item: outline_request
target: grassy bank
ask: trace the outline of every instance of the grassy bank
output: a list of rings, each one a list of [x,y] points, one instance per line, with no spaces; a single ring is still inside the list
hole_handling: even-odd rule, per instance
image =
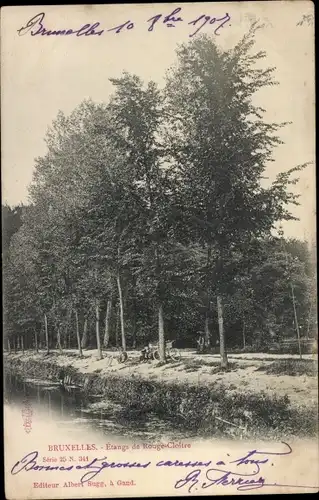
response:
[[[280,438],[288,436],[307,436],[316,434],[317,410],[316,405],[302,406],[291,405],[289,396],[270,395],[263,392],[237,391],[222,384],[192,384],[186,381],[148,380],[134,373],[127,377],[114,372],[102,373],[100,369],[92,373],[84,373],[72,366],[72,357],[67,364],[63,364],[63,371],[74,383],[83,387],[83,391],[90,395],[99,394],[122,406],[116,415],[117,419],[141,421],[150,413],[164,420],[170,420],[178,428],[204,435],[225,435],[238,438],[259,437]],[[61,372],[61,365],[58,361],[59,356],[43,356],[39,359],[28,359],[22,356],[5,356],[5,368],[28,378],[40,378],[57,381]]]

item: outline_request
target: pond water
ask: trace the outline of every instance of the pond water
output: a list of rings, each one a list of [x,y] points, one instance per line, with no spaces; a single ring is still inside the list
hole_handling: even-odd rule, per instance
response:
[[[5,376],[5,404],[22,408],[25,400],[31,402],[34,414],[37,410],[46,421],[51,419],[60,427],[71,433],[76,429],[81,432],[89,429],[98,431],[110,439],[122,440],[126,438],[151,442],[170,439],[176,440],[194,437],[191,433],[176,429],[171,422],[159,418],[151,413],[135,418],[124,407],[109,400],[103,395],[97,396],[87,395],[81,388],[74,386],[63,388],[57,383],[45,380],[24,378],[18,375],[7,372]]]

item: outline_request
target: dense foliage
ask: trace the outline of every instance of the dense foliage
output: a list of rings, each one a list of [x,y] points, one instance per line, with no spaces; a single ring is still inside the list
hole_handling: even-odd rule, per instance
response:
[[[264,171],[273,159],[273,149],[281,143],[278,133],[283,124],[268,124],[263,118],[264,110],[254,104],[254,96],[260,88],[276,84],[272,79],[274,68],[259,69],[265,53],[253,53],[256,25],[232,50],[222,51],[209,37],[201,37],[179,48],[176,65],[167,73],[165,88],[160,90],[154,82],[145,83],[136,76],[125,73],[121,78],[113,79],[114,93],[108,104],[97,104],[87,99],[67,117],[60,111],[46,136],[47,154],[36,160],[29,207],[3,208],[4,222],[5,346],[26,348],[41,345],[47,348],[96,347],[102,357],[102,346],[121,345],[124,349],[159,340],[161,358],[165,358],[165,339],[177,339],[180,345],[195,345],[199,331],[204,331],[206,340],[220,347],[223,365],[227,365],[226,344],[241,347],[296,334],[292,297],[293,292],[301,335],[311,333],[316,316],[311,304],[314,272],[307,243],[273,236],[277,222],[292,219],[288,204],[298,204],[298,196],[289,189],[298,180],[290,176],[305,166],[298,166],[278,175],[271,187],[263,187]]]

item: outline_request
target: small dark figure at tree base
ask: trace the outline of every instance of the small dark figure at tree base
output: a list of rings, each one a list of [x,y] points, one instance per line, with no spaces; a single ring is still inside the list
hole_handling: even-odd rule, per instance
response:
[[[205,338],[203,334],[200,334],[198,339],[197,340],[198,347],[197,350],[199,353],[203,353],[204,352],[205,344]]]
[[[60,386],[64,387],[64,382],[65,374],[63,369],[62,368],[59,372],[58,378]]]
[[[140,356],[139,360],[140,362],[147,361],[151,359],[151,351],[149,345],[146,345],[140,352]]]

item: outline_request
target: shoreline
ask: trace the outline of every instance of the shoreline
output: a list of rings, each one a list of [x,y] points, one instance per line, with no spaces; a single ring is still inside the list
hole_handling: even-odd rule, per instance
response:
[[[265,375],[255,364],[251,366],[246,359],[242,364],[232,365],[229,372],[223,372],[214,365],[209,364],[205,379],[201,370],[199,378],[195,371],[187,372],[190,364],[183,360],[183,372],[175,372],[181,365],[173,362],[163,365],[155,361],[148,368],[137,364],[126,365],[116,364],[112,367],[97,368],[106,360],[94,360],[92,353],[86,353],[82,359],[72,352],[61,354],[54,352],[49,355],[28,352],[5,354],[4,359],[5,372],[19,375],[26,379],[45,379],[56,384],[62,368],[70,383],[81,387],[84,394],[101,396],[121,405],[119,417],[138,421],[144,419],[146,414],[153,413],[162,419],[171,421],[179,428],[203,435],[224,436],[239,439],[254,438],[262,435],[270,439],[290,435],[294,437],[317,435],[317,420],[316,377],[307,375],[295,376]],[[277,386],[267,392],[255,384],[252,391],[240,381],[240,371],[253,383],[256,377],[272,378],[277,380]],[[287,377],[291,382],[293,387],[302,387],[307,394],[307,402],[300,399],[300,391],[296,393],[297,398],[291,398],[287,391],[275,391]],[[275,363],[272,357],[262,363],[267,371]],[[169,370],[175,373],[173,379],[165,374]],[[305,361],[305,366],[312,366],[311,359]],[[235,387],[231,380],[234,376],[238,379]],[[309,387],[312,388],[313,402],[310,398]]]
[[[129,358],[127,363],[120,364],[114,359],[110,367],[108,362],[110,356],[117,354],[112,351],[103,352],[104,357],[101,361],[97,355],[97,350],[84,350],[82,359],[74,348],[59,353],[56,349],[51,351],[48,356],[45,351],[32,351],[4,353],[4,362],[14,367],[25,366],[27,374],[34,361],[43,365],[44,375],[55,373],[56,378],[59,374],[46,369],[49,363],[73,375],[86,377],[98,374],[101,378],[106,377],[117,377],[127,379],[138,378],[147,382],[157,382],[165,384],[187,384],[191,386],[211,386],[215,389],[221,388],[229,393],[257,394],[264,393],[268,396],[289,397],[291,404],[298,406],[316,405],[318,401],[318,387],[316,382],[317,372],[317,357],[312,355],[305,355],[300,362],[298,355],[278,355],[257,353],[229,354],[229,370],[220,369],[220,355],[198,355],[190,350],[183,352],[181,360],[164,364],[158,361],[138,363],[138,351],[128,351]],[[299,363],[302,369],[298,370]]]

